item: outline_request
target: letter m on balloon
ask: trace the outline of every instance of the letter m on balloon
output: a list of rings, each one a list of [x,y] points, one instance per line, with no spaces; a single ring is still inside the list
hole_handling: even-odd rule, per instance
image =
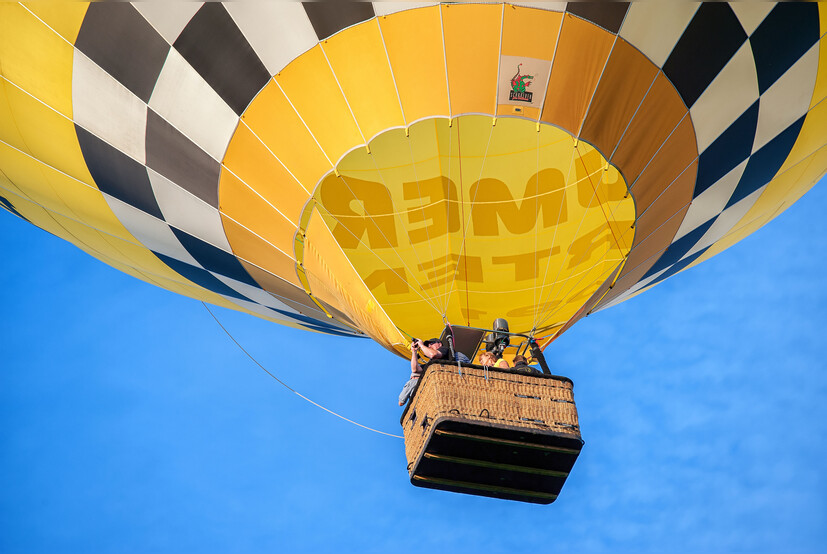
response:
[[[509,187],[498,179],[481,179],[472,186],[470,192],[473,202],[472,213],[473,233],[477,236],[498,236],[500,232],[499,226],[501,222],[511,234],[518,235],[533,231],[541,215],[543,227],[552,227],[567,220],[567,213],[564,176],[558,169],[544,169],[530,178],[526,184],[522,199],[515,199]]]

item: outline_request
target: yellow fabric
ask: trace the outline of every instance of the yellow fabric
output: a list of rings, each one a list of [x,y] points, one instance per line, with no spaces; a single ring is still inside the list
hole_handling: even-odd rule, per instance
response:
[[[394,77],[407,125],[422,118],[437,115],[449,115],[448,98],[444,52],[442,42],[442,29],[439,6],[409,10],[378,18],[388,56],[391,62]]]
[[[321,175],[333,167],[305,124],[290,104],[275,81],[271,80],[258,95],[241,118],[244,122],[267,146],[271,152],[278,152],[278,160],[299,182],[305,190],[310,191],[315,187]]]
[[[443,311],[449,321],[483,327],[497,316],[508,317],[513,329],[528,330],[535,324],[556,325],[570,317],[622,261],[633,239],[634,205],[620,173],[584,142],[576,147],[567,132],[545,125],[538,134],[534,122],[506,118],[493,127],[488,116],[461,116],[450,127],[445,119],[426,120],[410,126],[408,137],[403,130],[391,130],[374,139],[370,151],[355,149],[324,179],[314,197],[321,215],[338,245],[393,322],[405,332],[419,337],[441,327]]]
[[[368,140],[388,127],[405,125],[378,24],[375,20],[355,27],[347,33],[340,33],[322,43],[324,50],[364,137]],[[357,51],[363,54],[359,56],[352,56]]]
[[[342,253],[322,218],[316,212],[310,219],[310,223],[307,229],[306,244],[302,261],[313,292],[319,299],[335,307],[352,319],[361,330],[387,349],[404,356],[406,352],[406,339],[384,312],[381,306],[368,289],[362,276],[358,275],[348,260]]]
[[[446,4],[441,6],[444,31],[445,54],[447,63],[451,113],[454,115],[468,113],[487,113],[494,114],[496,107],[498,63],[503,6],[495,4],[485,5],[456,5]]]
[[[354,146],[365,142],[321,48],[318,44],[300,57],[300,62],[288,65],[275,79],[326,154],[328,159],[334,163]]]
[[[25,3],[25,7],[70,43],[74,43],[78,35],[80,27],[89,5],[89,2],[68,2],[46,1],[37,1]]]

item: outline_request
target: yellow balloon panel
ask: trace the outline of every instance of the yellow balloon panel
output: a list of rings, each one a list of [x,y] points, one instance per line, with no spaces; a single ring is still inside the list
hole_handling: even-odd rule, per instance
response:
[[[278,152],[278,159],[301,184],[305,190],[312,190],[321,176],[333,167],[307,127],[284,95],[276,82],[271,80],[257,96],[242,117],[243,122],[258,136],[271,152]]]
[[[306,273],[309,285],[313,292],[314,297],[344,313],[357,327],[371,336],[384,347],[395,352],[404,351],[406,339],[387,316],[370,291],[366,283],[357,273],[335,241],[328,227],[318,213],[314,211],[306,232],[306,247],[303,251],[303,268]]]
[[[320,45],[317,45],[299,58],[299,63],[291,63],[279,74],[275,76],[275,80],[312,133],[329,159],[334,163],[354,145],[364,143],[364,140]]]
[[[363,135],[368,139],[389,127],[405,125],[378,23],[374,21],[355,27],[347,33],[340,33],[324,42],[323,49],[352,110]],[[361,52],[360,56],[352,55],[355,51]]]
[[[500,43],[500,32],[502,25],[502,5],[455,5],[447,4],[441,6],[443,19],[445,52],[452,114],[475,113],[494,113],[497,93],[496,89]]]
[[[492,117],[464,116],[452,120],[432,119],[411,126],[408,137],[402,129],[386,132],[370,143],[370,152],[362,148],[351,152],[321,184],[315,195],[320,214],[336,241],[389,317],[406,333],[418,336],[440,326],[444,313],[449,321],[484,327],[494,318],[508,314],[513,328],[526,331],[538,325],[569,319],[625,257],[633,240],[634,203],[620,174],[594,149],[557,128],[543,125],[539,133],[534,122],[509,118],[492,125]]]
[[[616,38],[592,24],[567,14],[564,19],[558,42],[554,65],[551,72],[546,98],[542,112],[542,121],[559,125],[577,135]]]
[[[231,171],[235,178],[239,179],[251,189],[264,198],[275,199],[271,206],[274,217],[280,217],[279,214],[296,224],[304,204],[310,196],[304,188],[284,166],[272,151],[249,128],[242,124],[237,129],[229,145],[223,164],[227,170]],[[242,189],[235,187],[219,187],[221,207],[226,202],[231,202],[227,197]],[[237,201],[234,205],[243,210],[243,205]]]
[[[10,142],[45,165],[53,167],[84,183],[91,185],[93,181],[85,162],[77,138],[75,127],[71,119],[54,111],[28,94],[5,82],[3,89],[5,100],[13,114],[9,126],[17,130],[17,140]]]
[[[74,43],[78,35],[80,27],[89,5],[87,2],[29,2],[25,7],[70,43]]]
[[[64,115],[71,118],[72,110],[71,98],[72,76],[72,58],[74,51],[72,45],[40,21],[20,4],[2,3],[0,7],[0,50],[3,54],[1,67],[3,78],[13,83]]]
[[[228,171],[223,171],[220,180],[221,200],[221,213],[226,216],[238,222],[243,222],[257,235],[277,249],[292,257],[294,237],[296,230],[296,225],[275,209],[273,205],[257,192]]]
[[[387,54],[392,66],[399,96],[407,124],[423,118],[449,114],[444,50],[442,43],[442,31],[440,8],[437,7],[409,10],[382,17],[379,20]]]
[[[502,42],[502,56],[522,56],[547,60],[553,60],[557,40],[562,20],[562,13],[517,6],[507,5],[503,15]]]

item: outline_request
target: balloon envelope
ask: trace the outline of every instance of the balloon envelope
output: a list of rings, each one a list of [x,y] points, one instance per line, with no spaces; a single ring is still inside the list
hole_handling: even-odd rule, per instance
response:
[[[409,338],[434,336],[445,321],[484,328],[496,317],[507,317],[513,330],[553,338],[590,312],[612,306],[720,252],[768,222],[808,190],[825,173],[827,124],[824,7],[815,3],[553,3],[549,4],[233,3],[0,3],[0,205],[128,274],[179,293],[313,331],[366,336],[401,354]]]

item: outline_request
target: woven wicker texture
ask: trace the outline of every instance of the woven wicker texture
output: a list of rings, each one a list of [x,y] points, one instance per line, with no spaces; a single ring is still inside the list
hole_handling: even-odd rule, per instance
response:
[[[533,432],[544,431],[567,435],[580,440],[578,419],[571,382],[566,380],[464,367],[460,368],[454,365],[433,365],[428,368],[403,420],[403,427],[409,471],[422,452],[436,419],[442,416],[460,417],[470,422],[480,422],[526,428]]]

